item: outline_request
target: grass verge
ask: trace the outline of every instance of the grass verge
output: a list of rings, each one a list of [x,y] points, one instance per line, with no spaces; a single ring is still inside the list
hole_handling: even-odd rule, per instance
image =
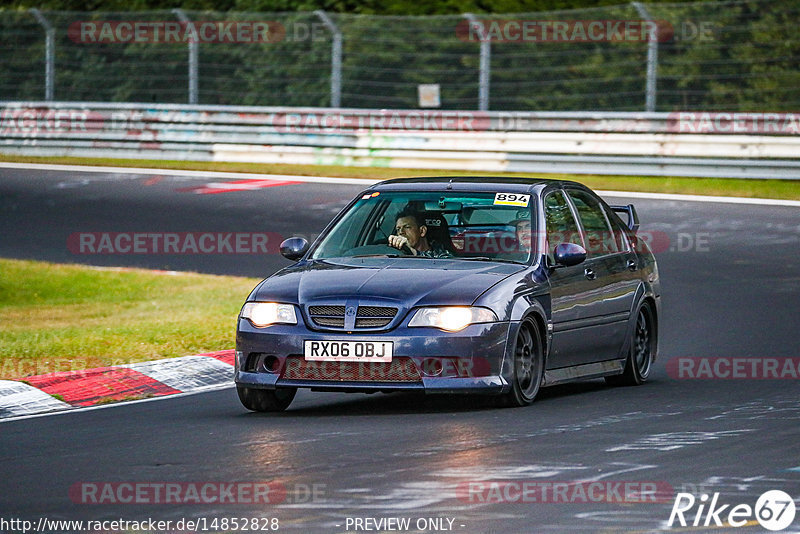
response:
[[[381,180],[400,177],[461,175],[468,176],[483,176],[490,174],[501,176],[531,176],[575,180],[595,189],[647,192],[800,200],[800,180],[753,180],[714,178],[661,177],[512,173],[496,173],[415,169],[395,169],[391,168],[272,164],[152,160],[57,157],[29,157],[0,155],[0,161],[10,162],[133,167],[231,172],[360,178]]]
[[[235,320],[240,307],[259,279],[189,273],[171,274],[135,269],[113,269],[17,260],[0,259],[0,379],[21,379],[28,376],[188,355],[233,348],[235,341]]]

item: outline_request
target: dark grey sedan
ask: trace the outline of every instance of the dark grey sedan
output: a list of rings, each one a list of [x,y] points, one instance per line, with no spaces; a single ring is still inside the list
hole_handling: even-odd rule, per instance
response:
[[[392,180],[373,185],[344,208],[311,246],[301,237],[283,241],[280,252],[295,263],[264,280],[251,293],[238,316],[235,379],[240,400],[251,411],[278,411],[289,406],[298,388],[347,392],[406,391],[485,394],[503,406],[525,406],[533,401],[541,387],[582,379],[603,377],[613,385],[639,385],[647,379],[657,352],[660,287],[656,262],[645,240],[637,238],[638,220],[634,206],[609,206],[591,190],[576,182],[514,178],[437,177]]]

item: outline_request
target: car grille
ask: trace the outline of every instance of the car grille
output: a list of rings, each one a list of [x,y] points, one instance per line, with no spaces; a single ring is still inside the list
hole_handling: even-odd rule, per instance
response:
[[[410,358],[404,357],[393,358],[391,362],[353,362],[331,361],[307,361],[301,356],[289,356],[286,360],[282,376],[283,379],[310,380],[341,382],[345,381],[364,382],[420,382],[420,374],[415,364]]]
[[[391,323],[398,311],[396,307],[373,306],[358,306],[355,321],[355,328],[380,328],[386,326]],[[315,305],[308,308],[309,315],[313,323],[318,326],[330,328],[345,328],[345,306],[333,305]]]

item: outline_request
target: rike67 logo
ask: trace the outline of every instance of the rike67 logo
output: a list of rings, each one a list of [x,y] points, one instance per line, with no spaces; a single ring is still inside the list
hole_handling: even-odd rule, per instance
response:
[[[708,494],[701,495],[699,499],[690,493],[677,493],[667,525],[671,527],[676,524],[682,527],[692,526],[717,527],[730,526],[734,527],[753,526],[756,522],[766,529],[773,531],[783,530],[792,524],[796,513],[796,506],[791,496],[781,490],[770,490],[760,496],[753,507],[748,504],[719,504],[719,493],[714,493],[710,500]]]

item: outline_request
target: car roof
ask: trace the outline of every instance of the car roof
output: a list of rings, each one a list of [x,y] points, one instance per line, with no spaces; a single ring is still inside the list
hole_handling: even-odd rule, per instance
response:
[[[577,182],[534,177],[482,176],[437,176],[435,177],[418,177],[393,179],[376,183],[369,189],[381,191],[440,191],[444,190],[463,191],[511,192],[528,193],[537,192],[550,185],[564,186],[569,185],[585,187]]]

